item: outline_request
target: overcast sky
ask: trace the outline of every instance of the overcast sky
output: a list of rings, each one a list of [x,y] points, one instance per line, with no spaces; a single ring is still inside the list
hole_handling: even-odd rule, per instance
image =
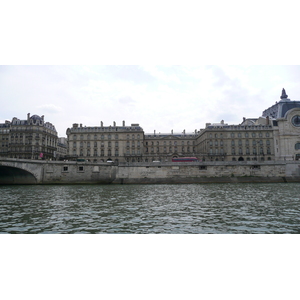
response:
[[[115,121],[117,125],[139,123],[146,133],[157,132],[192,132],[205,127],[205,123],[225,122],[231,124],[239,124],[243,117],[255,118],[261,116],[262,111],[279,100],[283,87],[291,100],[300,100],[300,67],[295,63],[299,62],[298,24],[297,10],[287,0],[284,5],[266,1],[253,1],[250,6],[241,1],[211,1],[205,4],[200,1],[187,1],[183,3],[174,1],[116,1],[100,2],[87,0],[84,4],[74,1],[51,1],[51,5],[46,6],[39,1],[18,2],[18,9],[9,1],[2,5],[0,24],[2,28],[0,55],[0,123],[13,118],[26,119],[27,113],[45,116],[45,120],[54,124],[60,136],[66,136],[66,129],[74,123],[81,123],[85,126],[99,126],[101,121],[108,127]]]
[[[85,126],[99,126],[101,121],[107,126],[112,125],[114,121],[120,126],[125,119],[126,124],[139,123],[147,133],[155,130],[162,133],[171,132],[193,131],[205,127],[205,123],[209,122],[213,123],[223,121],[230,124],[237,124],[241,122],[243,117],[249,118],[261,116],[263,110],[280,100],[281,90],[285,88],[290,100],[300,100],[300,66],[196,66],[111,65],[107,66],[0,66],[1,122],[15,118],[26,119],[27,113],[45,116],[45,120],[54,124],[60,136],[65,136],[66,129],[74,123],[81,123]]]

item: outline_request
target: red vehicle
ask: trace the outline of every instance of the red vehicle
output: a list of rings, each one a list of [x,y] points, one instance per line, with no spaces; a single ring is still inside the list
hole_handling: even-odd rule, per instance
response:
[[[181,157],[177,158],[172,158],[172,162],[198,162],[198,159],[195,157]]]

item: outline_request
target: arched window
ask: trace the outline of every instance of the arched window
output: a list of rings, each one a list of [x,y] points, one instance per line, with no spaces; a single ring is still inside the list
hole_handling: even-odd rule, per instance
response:
[[[296,143],[295,146],[295,150],[300,150],[300,143]]]

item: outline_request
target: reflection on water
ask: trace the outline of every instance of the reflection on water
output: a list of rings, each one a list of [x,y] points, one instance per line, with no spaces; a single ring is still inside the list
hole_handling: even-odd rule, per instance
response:
[[[84,185],[18,186],[0,186],[1,199],[0,204],[0,233],[7,233],[300,233],[300,200],[299,196],[300,184],[283,184],[212,184],[144,185]]]

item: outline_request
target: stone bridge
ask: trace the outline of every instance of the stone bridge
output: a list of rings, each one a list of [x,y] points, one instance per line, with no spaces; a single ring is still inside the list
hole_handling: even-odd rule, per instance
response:
[[[44,161],[19,159],[9,158],[0,158],[0,184],[37,184],[42,182],[43,170]]]
[[[36,160],[1,158],[0,161],[0,184],[61,184],[84,183],[92,183],[96,184],[103,183],[111,183],[116,177],[117,167],[109,163],[99,163],[97,164],[89,162],[72,162]]]
[[[1,158],[0,161],[0,184],[36,184],[41,183],[42,179],[43,169],[43,161],[17,159]]]

